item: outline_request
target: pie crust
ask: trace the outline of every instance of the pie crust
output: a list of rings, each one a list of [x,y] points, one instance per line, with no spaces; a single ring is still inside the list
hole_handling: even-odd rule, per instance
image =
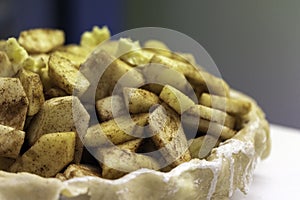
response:
[[[147,169],[142,169],[132,172],[117,180],[111,180],[95,177],[85,177],[75,178],[65,181],[53,178],[43,178],[34,174],[24,173],[12,173],[0,171],[0,199],[19,199],[25,197],[33,200],[82,199],[86,200],[107,199],[113,200],[122,199],[171,199],[175,200],[190,199],[229,199],[237,189],[246,194],[252,181],[255,167],[260,160],[266,158],[270,152],[270,148],[269,125],[265,118],[265,115],[253,99],[236,91],[231,90],[230,97],[244,99],[251,102],[251,111],[241,119],[242,129],[232,138],[220,144],[219,147],[213,149],[210,156],[206,159],[194,159],[178,166],[169,172],[165,173]]]

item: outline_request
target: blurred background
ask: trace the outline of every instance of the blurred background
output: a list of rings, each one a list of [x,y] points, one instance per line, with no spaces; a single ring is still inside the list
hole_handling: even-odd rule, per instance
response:
[[[281,1],[277,0],[261,0],[241,1],[234,0],[220,1],[214,0],[206,1],[192,0],[188,1],[172,0],[157,0],[147,1],[133,0],[129,1],[117,0],[104,1],[90,0],[29,0],[23,1],[19,0],[0,0],[0,38],[5,39],[12,36],[17,37],[21,30],[39,27],[49,27],[63,29],[66,33],[68,43],[78,43],[82,32],[90,29],[95,25],[101,26],[107,25],[113,34],[132,28],[148,26],[155,26],[173,29],[181,32],[191,37],[200,43],[208,52],[216,63],[224,79],[234,88],[246,93],[256,99],[258,103],[266,113],[268,119],[273,123],[300,128],[300,22],[300,1],[292,0]]]

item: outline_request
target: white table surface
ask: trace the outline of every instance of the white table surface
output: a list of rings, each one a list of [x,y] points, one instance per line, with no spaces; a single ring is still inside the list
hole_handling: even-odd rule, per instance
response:
[[[250,188],[248,195],[244,195],[240,192],[235,193],[232,199],[235,200],[293,200],[300,199],[300,130],[285,127],[276,125],[271,125],[271,132],[272,146],[271,155],[267,159],[260,162],[257,167],[254,173],[254,177],[253,182]]]

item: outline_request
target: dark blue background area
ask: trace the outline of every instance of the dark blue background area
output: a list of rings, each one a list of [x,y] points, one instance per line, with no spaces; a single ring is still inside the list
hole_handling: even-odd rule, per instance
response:
[[[80,36],[84,30],[91,30],[93,26],[97,25],[101,27],[104,25],[108,26],[112,34],[116,34],[123,30],[124,26],[124,17],[125,15],[123,7],[123,2],[125,1],[119,0],[102,1],[86,0],[68,0],[62,5],[59,0],[57,4],[60,9],[59,15],[64,23],[60,23],[60,28],[65,29],[67,36],[68,36],[67,41],[76,43],[80,40]]]
[[[19,32],[26,29],[42,27],[59,28],[65,31],[67,43],[78,43],[80,39],[80,35],[86,30],[91,30],[94,25],[102,26],[107,25],[113,34],[119,33],[120,31],[124,30],[124,20],[125,16],[124,11],[124,1],[120,0],[101,1],[91,0],[28,0],[24,1],[20,0],[0,0],[0,11],[3,10],[0,14],[0,38],[6,38],[12,36],[18,36]]]

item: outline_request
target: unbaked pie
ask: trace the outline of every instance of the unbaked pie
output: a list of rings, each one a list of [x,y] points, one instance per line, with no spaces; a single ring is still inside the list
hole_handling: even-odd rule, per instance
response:
[[[83,34],[79,45],[75,44],[64,45],[64,34],[61,30],[47,29],[34,29],[22,32],[18,39],[12,38],[0,42],[0,171],[0,199],[20,199],[26,197],[32,199],[184,199],[228,199],[238,189],[247,194],[258,161],[267,157],[270,152],[269,126],[262,111],[253,99],[230,88],[224,80],[199,67],[192,55],[172,52],[161,42],[153,40],[145,43],[143,47],[127,38],[116,41],[109,41],[110,34],[107,28],[94,27],[92,31]]]

